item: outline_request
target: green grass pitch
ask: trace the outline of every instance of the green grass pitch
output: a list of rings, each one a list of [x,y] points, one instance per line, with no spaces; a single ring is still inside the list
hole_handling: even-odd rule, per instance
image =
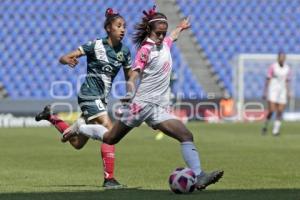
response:
[[[264,200],[269,199],[300,200],[300,123],[283,123],[282,134],[278,137],[273,137],[270,133],[266,136],[260,136],[260,130],[261,124],[256,123],[242,124],[208,124],[197,122],[188,123],[189,129],[193,132],[195,141],[201,156],[202,165],[205,170],[223,169],[225,173],[223,178],[217,184],[210,186],[207,190],[186,195],[177,195],[170,192],[167,180],[170,173],[177,167],[184,166],[178,142],[165,136],[160,140],[155,140],[156,131],[144,126],[135,129],[116,146],[116,177],[121,183],[129,185],[127,189],[104,191],[101,187],[103,179],[99,148],[99,142],[90,140],[85,147],[79,151],[74,149],[68,144],[61,143],[57,131],[53,128],[0,128],[0,200],[36,200],[40,199],[53,200],[59,199],[64,200],[90,199],[95,200],[125,199],[132,200],[157,199],[161,200],[168,199],[233,200]]]

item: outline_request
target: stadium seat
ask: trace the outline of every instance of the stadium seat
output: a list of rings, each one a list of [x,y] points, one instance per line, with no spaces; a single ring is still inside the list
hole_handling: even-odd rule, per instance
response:
[[[187,16],[188,14],[192,19],[192,30],[199,44],[207,55],[215,70],[220,76],[228,90],[232,92],[231,76],[232,66],[231,62],[234,56],[243,53],[278,53],[279,49],[288,53],[299,53],[300,48],[295,38],[300,38],[299,33],[300,23],[299,17],[295,11],[300,5],[299,0],[283,1],[262,1],[258,0],[244,1],[236,1],[226,0],[222,1],[214,0],[203,0],[199,1],[185,0],[177,0],[177,3],[182,13]],[[221,66],[227,70],[222,70],[220,67]],[[231,77],[229,79],[223,77]],[[225,76],[224,72],[228,73]]]
[[[133,27],[140,19],[136,16],[141,16],[141,10],[151,8],[155,1],[140,0],[102,1],[69,0],[59,1],[48,0],[42,1],[29,0],[25,1],[16,1],[4,0],[0,2],[0,13],[7,13],[1,16],[0,23],[1,34],[6,36],[3,42],[4,51],[0,54],[1,66],[0,73],[6,74],[0,78],[12,99],[21,99],[23,98],[44,99],[50,98],[51,81],[70,81],[73,89],[72,97],[76,99],[76,94],[78,78],[82,74],[86,74],[86,62],[85,58],[80,59],[80,63],[75,69],[71,69],[58,63],[58,59],[62,54],[75,49],[80,45],[95,39],[107,35],[103,29],[105,7],[112,7],[117,10],[123,15],[127,22],[128,32],[128,36],[124,38],[124,43],[129,46],[133,57],[136,51],[129,35],[133,33]],[[178,70],[189,71],[187,64],[181,56],[179,49],[175,46],[172,51],[174,62],[174,71],[178,74]],[[201,87],[197,81],[193,80],[187,87],[187,91],[199,89]],[[58,96],[69,94],[66,88],[62,86],[55,89]],[[119,86],[115,88],[121,93],[125,90],[125,86]],[[186,79],[190,81],[190,76],[185,76],[181,82],[186,82]],[[123,80],[122,73],[117,76],[116,80]],[[177,88],[176,91],[181,93],[184,88]],[[25,84],[12,84],[12,82],[21,82]]]

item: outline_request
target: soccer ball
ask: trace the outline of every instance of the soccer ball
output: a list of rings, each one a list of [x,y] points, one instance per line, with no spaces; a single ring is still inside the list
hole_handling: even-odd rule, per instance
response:
[[[169,178],[169,184],[170,188],[174,193],[179,194],[186,193],[190,193],[194,191],[196,183],[196,176],[194,172],[191,169],[187,168],[178,168],[174,171],[173,171]]]

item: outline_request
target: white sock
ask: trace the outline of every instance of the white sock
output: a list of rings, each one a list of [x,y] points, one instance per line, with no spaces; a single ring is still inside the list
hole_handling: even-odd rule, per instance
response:
[[[80,134],[78,133],[79,131],[79,127],[84,124],[86,124],[85,120],[81,117],[79,117],[76,121],[63,132],[63,135],[67,133],[71,130],[73,132],[77,134]]]
[[[108,130],[108,129],[101,125],[95,124],[90,124],[86,125],[81,125],[79,128],[79,133],[91,138],[97,140],[103,141],[103,136]]]
[[[281,125],[281,121],[279,120],[277,120],[274,122],[273,129],[272,133],[276,135],[277,134],[279,133]]]
[[[188,167],[194,171],[196,175],[200,175],[201,171],[201,165],[199,155],[197,150],[193,142],[182,142],[181,145],[182,154],[185,161]]]

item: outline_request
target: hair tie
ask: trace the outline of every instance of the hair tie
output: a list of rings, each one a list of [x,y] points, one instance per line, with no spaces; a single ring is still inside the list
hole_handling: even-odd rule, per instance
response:
[[[156,13],[156,5],[154,5],[152,9],[151,8],[148,12],[144,10],[143,9],[143,13],[147,18],[149,21]]]
[[[113,9],[111,8],[107,8],[105,15],[107,17],[115,15],[118,15],[118,13],[113,11]]]

